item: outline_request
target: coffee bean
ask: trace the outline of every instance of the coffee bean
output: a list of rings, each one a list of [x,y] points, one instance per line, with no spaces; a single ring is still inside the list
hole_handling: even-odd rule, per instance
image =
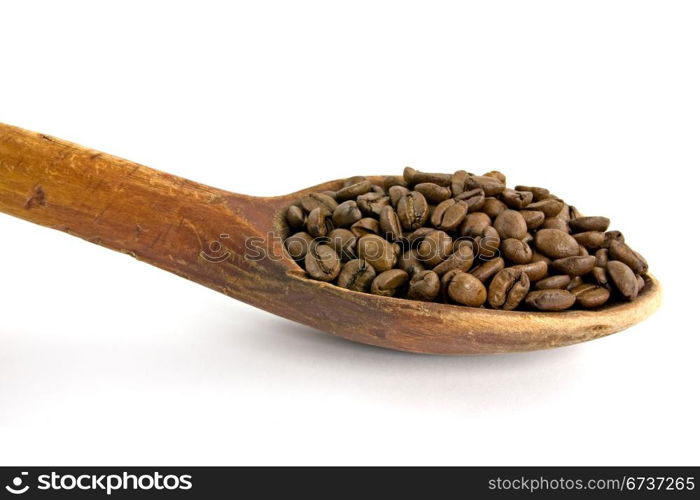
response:
[[[383,207],[379,217],[379,226],[386,239],[393,241],[400,239],[402,236],[402,230],[400,221],[394,209],[391,205]]]
[[[579,251],[579,245],[573,237],[565,232],[554,229],[540,229],[535,236],[535,244],[538,250],[549,257],[557,259],[558,258],[568,257],[578,255]]]
[[[410,299],[428,301],[432,301],[438,296],[440,289],[440,277],[433,271],[428,270],[419,272],[413,275],[410,280],[407,296]]]
[[[345,227],[350,226],[362,218],[362,213],[355,200],[347,200],[337,206],[332,215],[332,221],[335,227]]]
[[[448,288],[448,295],[454,302],[471,307],[479,307],[483,305],[487,297],[487,292],[482,282],[472,275],[462,272],[455,275],[450,281]]]
[[[459,229],[460,235],[473,238],[482,235],[486,227],[491,226],[491,220],[488,215],[482,212],[467,213]]]
[[[442,202],[436,207],[431,216],[430,221],[433,226],[444,231],[453,231],[463,221],[467,214],[468,204],[463,201],[456,201],[453,199],[449,199]]]
[[[625,240],[624,235],[619,231],[614,230],[612,231],[608,231],[604,233],[604,241],[602,247],[608,249],[613,241],[617,241],[624,244]]]
[[[555,229],[564,232],[568,234],[570,231],[567,220],[565,220],[559,217],[546,217],[540,229]]]
[[[357,197],[357,205],[365,216],[378,216],[381,212],[382,208],[390,204],[390,198],[381,193],[374,192],[370,192]]]
[[[404,270],[411,276],[412,276],[425,270],[425,266],[418,256],[415,249],[410,249],[401,253],[397,258],[397,264],[398,268]]]
[[[355,258],[356,245],[357,239],[355,235],[350,231],[346,229],[333,229],[328,235],[328,243],[335,251],[339,255],[343,261],[348,261]]]
[[[524,208],[530,204],[533,200],[533,195],[531,192],[523,191],[518,191],[511,189],[505,189],[501,194],[501,198],[509,208],[519,210]]]
[[[537,202],[532,203],[526,207],[529,210],[535,210],[540,211],[544,213],[546,217],[553,217],[557,215],[561,210],[565,203],[555,199],[544,199],[544,200]]]
[[[515,186],[515,191],[525,191],[533,193],[533,201],[537,202],[547,198],[550,193],[548,189],[537,187],[519,185]]]
[[[518,212],[522,215],[526,222],[527,228],[529,230],[535,229],[539,227],[543,224],[545,220],[545,216],[543,212],[531,210],[521,210]]]
[[[470,270],[470,273],[485,284],[486,282],[505,267],[504,258],[498,257],[493,259],[486,261]]]
[[[636,299],[638,292],[638,284],[636,276],[630,267],[621,261],[611,260],[607,264],[606,269],[612,282],[623,297],[630,301]]]
[[[527,274],[521,269],[516,269],[511,267],[503,269],[496,274],[490,284],[488,292],[488,299],[490,306],[496,309],[512,310],[516,308],[527,294],[530,286],[530,280]]]
[[[501,239],[496,229],[492,226],[487,226],[483,231],[481,235],[474,237],[472,247],[475,255],[479,257],[480,259],[485,260],[491,259],[498,256]]]
[[[342,187],[348,187],[369,180],[364,176],[351,176],[353,177],[346,178],[343,182]]]
[[[609,259],[608,256],[608,249],[604,248],[602,248],[597,250],[595,254],[596,262],[596,266],[603,267],[606,265]]]
[[[604,241],[604,233],[597,231],[588,231],[584,232],[573,234],[574,239],[581,245],[587,248],[594,249],[600,248]]]
[[[494,219],[504,211],[507,210],[507,206],[501,201],[495,198],[486,198],[480,210],[486,214],[492,219]]]
[[[570,291],[574,289],[583,284],[584,284],[583,278],[580,276],[572,276],[570,283],[566,286],[566,291]]]
[[[301,206],[307,213],[319,207],[323,207],[332,213],[337,208],[338,204],[331,196],[323,193],[312,193],[300,199],[299,203]]]
[[[611,241],[609,248],[609,254],[611,259],[618,260],[626,264],[637,274],[641,274],[646,273],[648,269],[648,265],[645,259],[641,255],[630,248],[626,243],[617,241]]]
[[[307,225],[306,223],[307,232],[314,237],[325,237],[333,229],[332,216],[328,209],[319,206],[319,207],[313,209],[309,214],[307,218]]]
[[[351,232],[358,238],[366,235],[373,234],[378,234],[380,230],[379,222],[373,218],[363,218],[351,225]]]
[[[290,227],[294,229],[298,229],[304,227],[306,222],[306,216],[302,208],[295,205],[291,205],[288,209],[286,213],[286,219]]]
[[[295,260],[299,260],[304,259],[314,240],[312,236],[305,232],[299,232],[289,237],[285,241],[285,247],[291,257]]]
[[[376,275],[374,268],[363,259],[355,259],[347,262],[342,268],[338,277],[337,285],[350,290],[361,292],[368,292]]]
[[[406,187],[407,184],[403,176],[387,176],[384,180],[383,187],[388,193],[392,187]]]
[[[450,186],[451,182],[451,175],[447,174],[441,174],[421,172],[409,167],[405,167],[403,176],[409,187],[410,186],[414,186],[421,183],[433,183],[442,186]]]
[[[586,308],[592,308],[599,307],[606,303],[610,296],[610,291],[606,288],[590,284],[582,284],[570,291],[572,292],[576,298],[577,303]]]
[[[406,239],[412,247],[417,247],[420,242],[429,234],[435,231],[435,229],[430,227],[422,227],[408,233],[404,233]]]
[[[408,280],[409,276],[405,271],[398,269],[391,269],[383,272],[376,276],[371,285],[371,293],[376,295],[387,296],[394,296],[399,288],[403,286]]]
[[[312,244],[304,259],[305,264],[305,268],[308,274],[314,279],[328,282],[334,280],[340,272],[341,267],[340,258],[330,246],[323,244]]]
[[[397,207],[399,201],[402,197],[411,191],[406,187],[396,185],[398,186],[393,186],[389,188],[388,192],[392,206]]]
[[[567,257],[555,260],[551,263],[554,270],[574,276],[580,276],[592,271],[595,266],[595,257],[589,255],[587,256],[577,256]]]
[[[471,266],[474,260],[474,254],[472,248],[466,245],[460,246],[458,250],[454,252],[443,261],[432,269],[439,275],[442,275],[451,270],[456,269],[467,271]]]
[[[637,278],[638,286],[638,294],[644,288],[646,284],[645,280],[641,275],[637,275],[636,278]]]
[[[525,298],[526,304],[542,311],[559,311],[567,309],[574,305],[576,301],[576,296],[569,291],[557,289],[551,289],[549,290],[540,290],[529,292]]]
[[[457,196],[464,192],[466,178],[470,175],[466,171],[462,170],[458,170],[452,175],[451,180],[451,187],[452,195],[456,197]]]
[[[439,203],[451,197],[452,195],[450,188],[441,186],[433,183],[419,183],[414,186],[414,190],[421,193],[429,203]]]
[[[571,281],[571,277],[568,275],[555,275],[540,280],[535,283],[535,288],[539,290],[554,289],[564,289],[568,286]]]
[[[458,195],[453,198],[457,201],[461,201],[466,202],[470,212],[476,212],[480,210],[483,206],[485,202],[486,198],[483,190],[478,188],[467,191],[465,191]]]
[[[497,195],[503,192],[506,186],[500,179],[490,176],[469,176],[465,182],[465,187],[467,190],[476,189],[482,189],[486,196],[490,196]]]
[[[544,278],[548,275],[548,267],[546,263],[542,261],[539,261],[513,266],[510,268],[520,271],[525,272],[532,283],[540,280]]]
[[[597,231],[602,232],[606,231],[610,223],[609,219],[605,217],[593,216],[581,217],[572,218],[569,222],[569,226],[574,233],[590,231]]]
[[[487,177],[492,177],[498,180],[505,185],[506,181],[506,175],[501,172],[496,170],[492,170],[484,174],[483,175]]]
[[[597,266],[592,270],[591,274],[594,280],[598,285],[602,286],[607,287],[608,283],[607,274],[605,266]]]
[[[501,239],[515,238],[516,239],[521,240],[527,235],[527,225],[525,220],[521,214],[514,210],[505,210],[495,219],[493,226],[497,231]]]
[[[414,230],[422,226],[426,221],[428,217],[428,204],[424,196],[420,193],[416,191],[412,191],[402,197],[399,201],[396,210],[400,221],[404,229],[409,230]]]
[[[525,264],[531,261],[533,253],[529,245],[523,241],[513,238],[509,238],[502,241],[500,248],[503,253],[504,257],[514,264]]]
[[[417,256],[428,266],[432,268],[447,258],[452,252],[453,244],[452,239],[445,231],[435,230],[424,237],[417,247]]]
[[[377,235],[366,235],[359,238],[357,245],[357,251],[358,257],[364,259],[376,270],[380,272],[390,270],[396,262],[397,257],[392,247],[389,242]]]
[[[356,198],[361,195],[365,194],[372,189],[372,185],[370,181],[366,180],[359,180],[359,181],[349,184],[337,191],[336,196],[336,200],[340,202]]]
[[[551,259],[544,255],[536,251],[533,251],[533,255],[531,263],[532,262],[544,262],[547,266],[551,265]]]

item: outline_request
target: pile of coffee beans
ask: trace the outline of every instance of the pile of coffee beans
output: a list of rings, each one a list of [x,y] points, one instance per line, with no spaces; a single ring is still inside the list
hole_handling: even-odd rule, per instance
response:
[[[575,307],[596,308],[612,301],[634,300],[645,285],[646,260],[626,244],[621,232],[608,230],[610,219],[600,216],[586,216],[544,188],[519,185],[507,189],[505,176],[496,170],[478,176],[461,170],[451,174],[425,173],[407,167],[402,176],[387,176],[380,185],[362,177],[347,178],[339,190],[314,193],[304,196],[288,208],[286,218],[291,233],[284,244],[290,256],[303,266],[310,277],[355,291],[425,301],[433,301],[505,310],[561,311]]]

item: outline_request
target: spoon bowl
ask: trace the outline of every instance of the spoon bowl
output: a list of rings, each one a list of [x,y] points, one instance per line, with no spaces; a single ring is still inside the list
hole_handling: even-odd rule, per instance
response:
[[[473,354],[524,351],[562,346],[599,338],[622,330],[645,319],[661,305],[661,286],[653,276],[646,276],[646,285],[635,302],[614,303],[596,310],[553,312],[502,311],[386,297],[357,292],[307,278],[305,272],[287,255],[282,241],[289,233],[283,216],[287,206],[306,193],[338,189],[343,181],[339,179],[279,197],[253,197],[213,188],[49,136],[0,124],[0,211],[51,228],[57,229],[131,256],[269,312],[352,341],[403,351],[436,354]],[[380,183],[383,177],[374,177],[369,179]]]

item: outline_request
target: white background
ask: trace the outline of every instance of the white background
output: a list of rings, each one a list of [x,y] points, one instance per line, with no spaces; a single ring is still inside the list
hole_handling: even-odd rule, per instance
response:
[[[696,196],[700,155],[700,13],[696,2],[595,1],[581,2],[121,2],[6,2],[0,18],[0,121],[51,134],[221,188],[257,195],[283,194],[330,179],[358,174],[399,173],[405,165],[436,171],[500,169],[509,175],[509,183],[545,185],[590,215],[606,214],[644,256],[666,288],[661,312],[624,333],[582,345],[526,354],[453,358],[411,355],[355,345],[269,315],[122,255],[0,214],[0,464],[698,464],[700,339],[697,324],[697,264],[686,268],[688,253],[698,250]]]

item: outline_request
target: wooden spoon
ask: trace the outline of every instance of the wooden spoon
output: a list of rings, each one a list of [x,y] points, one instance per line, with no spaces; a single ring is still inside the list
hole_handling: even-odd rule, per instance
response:
[[[352,291],[306,278],[303,270],[286,255],[281,239],[287,235],[283,211],[303,193],[338,189],[342,180],[331,181],[287,196],[264,198],[237,194],[203,185],[39,133],[0,124],[0,211],[51,228],[57,229],[126,254],[272,313],[356,342],[411,352],[443,354],[497,353],[548,348],[590,340],[620,331],[646,318],[660,306],[661,286],[651,275],[637,301],[612,305],[595,311],[540,312],[508,312],[383,297]]]

